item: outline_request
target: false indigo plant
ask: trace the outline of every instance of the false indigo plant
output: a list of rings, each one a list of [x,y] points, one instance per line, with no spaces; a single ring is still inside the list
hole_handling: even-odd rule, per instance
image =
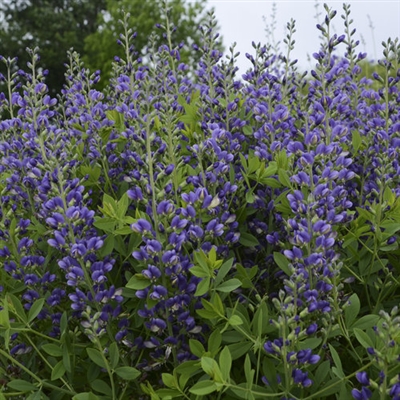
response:
[[[204,40],[192,47],[202,57],[194,69],[180,61],[181,44],[174,44],[175,27],[170,24],[168,5],[165,1],[165,20],[156,26],[165,43],[156,48],[156,35],[149,38],[148,54],[141,58],[135,51],[135,34],[129,26],[129,15],[124,15],[119,43],[125,49],[125,58],[115,58],[110,85],[102,93],[95,88],[102,72],[86,70],[77,53],[70,51],[64,88],[57,98],[50,97],[38,49],[28,49],[32,59],[26,72],[17,68],[17,59],[1,57],[6,73],[0,76],[7,90],[0,94],[1,131],[0,146],[0,398],[53,399],[233,399],[400,398],[399,248],[400,212],[399,164],[400,130],[400,41],[388,39],[373,80],[361,75],[365,53],[358,52],[348,4],[343,6],[344,35],[330,33],[336,13],[326,6],[324,23],[317,25],[322,41],[311,76],[299,73],[290,55],[294,47],[295,21],[288,23],[284,54],[275,46],[253,43],[254,54],[246,55],[252,65],[241,78],[237,76],[235,44],[225,58],[219,49],[214,15],[200,29]],[[344,58],[336,54],[339,47],[345,47]]]

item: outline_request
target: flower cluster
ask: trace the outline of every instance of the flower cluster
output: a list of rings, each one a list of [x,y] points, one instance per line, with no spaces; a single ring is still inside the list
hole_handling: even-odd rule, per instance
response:
[[[374,397],[400,399],[398,303],[400,294],[398,237],[400,216],[399,162],[400,134],[399,43],[390,39],[385,45],[384,57],[371,80],[363,71],[366,54],[357,52],[348,7],[344,6],[345,35],[330,35],[335,12],[328,8],[324,23],[317,26],[323,39],[310,76],[300,75],[289,55],[293,46],[294,22],[288,24],[287,55],[279,54],[270,46],[253,43],[254,53],[246,55],[252,66],[240,79],[237,75],[235,45],[225,60],[219,49],[215,18],[202,28],[203,42],[192,47],[202,55],[199,64],[191,67],[181,60],[182,45],[173,46],[173,25],[158,25],[166,41],[159,48],[155,37],[149,38],[149,53],[141,59],[133,50],[134,36],[125,14],[119,44],[125,47],[125,59],[115,58],[111,83],[103,93],[95,89],[102,73],[86,70],[77,53],[70,52],[64,89],[58,99],[49,97],[37,50],[29,50],[33,59],[27,73],[17,68],[15,59],[0,59],[9,72],[0,79],[8,88],[0,96],[0,335],[5,345],[0,347],[0,368],[5,395],[33,393],[30,398],[87,395],[92,398],[199,398],[217,393],[220,398],[256,398],[305,399],[352,395],[357,400]],[[346,45],[345,57],[337,56],[337,47]]]

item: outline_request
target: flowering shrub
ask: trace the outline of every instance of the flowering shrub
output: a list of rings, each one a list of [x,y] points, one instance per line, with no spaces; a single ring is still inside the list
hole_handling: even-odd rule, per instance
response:
[[[37,50],[32,50],[28,73],[17,69],[15,59],[1,58],[9,72],[2,77],[8,89],[0,95],[1,130],[0,199],[0,385],[0,398],[47,399],[328,399],[400,399],[400,255],[398,235],[400,228],[400,68],[399,40],[384,42],[383,75],[374,74],[375,82],[361,76],[360,62],[367,56],[357,51],[347,5],[343,5],[345,35],[329,33],[336,12],[326,7],[325,24],[316,26],[324,37],[310,79],[298,74],[289,52],[293,49],[294,22],[288,23],[287,56],[274,54],[268,46],[253,44],[255,54],[247,56],[253,66],[238,80],[234,45],[225,61],[217,47],[214,17],[202,29],[203,43],[194,49],[203,55],[194,75],[179,61],[179,48],[172,45],[170,22],[160,26],[167,44],[150,50],[145,63],[134,54],[134,38],[126,15],[120,40],[126,51],[126,59],[115,59],[112,83],[103,93],[95,89],[101,75],[86,70],[75,52],[70,54],[65,87],[58,99],[49,97]],[[346,46],[345,58],[335,55],[337,46]]]

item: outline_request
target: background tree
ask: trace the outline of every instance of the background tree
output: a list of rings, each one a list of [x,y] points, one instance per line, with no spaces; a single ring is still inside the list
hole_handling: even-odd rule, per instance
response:
[[[123,51],[116,43],[122,28],[119,22],[122,18],[124,11],[130,13],[129,26],[135,31],[137,35],[133,43],[139,55],[143,55],[148,42],[149,35],[155,30],[155,25],[164,22],[165,18],[161,0],[106,0],[106,11],[99,14],[98,30],[85,38],[84,54],[83,61],[93,70],[101,69],[102,73],[102,85],[104,86],[108,81],[114,56],[123,56]],[[171,10],[170,20],[176,28],[172,40],[175,45],[183,42],[184,46],[180,52],[182,61],[187,63],[191,66],[195,66],[195,60],[201,56],[190,48],[192,44],[200,42],[200,33],[198,27],[203,24],[208,18],[206,10],[206,0],[198,0],[189,2],[184,0],[170,0],[168,4]],[[159,43],[164,42],[161,37]]]
[[[129,24],[137,33],[134,45],[139,54],[143,53],[150,33],[154,31],[156,24],[164,21],[161,0],[0,0],[0,55],[7,57],[18,57],[18,66],[24,70],[30,58],[25,48],[40,47],[40,66],[49,71],[46,81],[52,93],[59,93],[63,85],[65,69],[64,64],[67,60],[67,52],[71,47],[80,54],[88,67],[94,70],[100,69],[102,73],[101,88],[106,85],[111,72],[112,61],[115,55],[122,55],[117,42],[121,27],[118,21],[122,18],[122,10],[131,13]],[[200,36],[198,26],[206,20],[206,0],[198,0],[190,3],[184,0],[170,0],[171,20],[177,28],[173,38],[174,45],[184,41],[185,45],[181,52],[183,61],[191,62],[198,55],[191,51],[191,44],[199,41]]]
[[[26,64],[30,59],[25,47],[39,47],[41,58],[40,66],[50,71],[46,81],[52,93],[59,92],[63,85],[65,68],[64,64],[67,60],[67,52],[72,46],[78,53],[83,53],[84,47],[84,38],[96,30],[100,11],[105,9],[106,0],[36,0],[32,1],[24,0],[5,0],[0,3],[0,54],[7,57],[18,57],[18,66],[25,70]]]

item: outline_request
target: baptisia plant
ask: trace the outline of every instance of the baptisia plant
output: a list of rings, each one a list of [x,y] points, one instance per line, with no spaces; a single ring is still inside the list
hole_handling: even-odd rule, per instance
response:
[[[126,56],[115,59],[110,84],[103,92],[96,89],[102,72],[86,70],[77,53],[70,51],[64,88],[58,98],[49,97],[38,49],[28,50],[33,58],[26,71],[19,70],[16,59],[1,57],[5,72],[0,77],[5,90],[0,95],[1,130],[0,195],[0,398],[53,399],[249,399],[400,398],[399,336],[399,250],[400,210],[398,181],[400,48],[398,39],[384,42],[383,58],[372,77],[362,75],[367,54],[358,52],[348,4],[343,6],[344,35],[332,34],[332,21],[337,13],[325,5],[326,17],[317,27],[321,34],[321,48],[313,55],[316,65],[309,75],[299,73],[290,55],[294,47],[295,21],[288,23],[283,53],[278,46],[254,43],[249,68],[241,78],[237,76],[235,44],[226,57],[221,53],[214,15],[200,28],[203,40],[192,48],[202,56],[197,66],[184,65],[179,58],[183,44],[176,44],[167,2],[161,2],[166,12],[155,33],[164,38],[164,45],[156,48],[156,35],[149,38],[148,53],[140,57],[135,51],[135,34],[129,26],[129,15],[124,15],[118,42]],[[346,49],[344,57],[337,55],[340,48]]]

